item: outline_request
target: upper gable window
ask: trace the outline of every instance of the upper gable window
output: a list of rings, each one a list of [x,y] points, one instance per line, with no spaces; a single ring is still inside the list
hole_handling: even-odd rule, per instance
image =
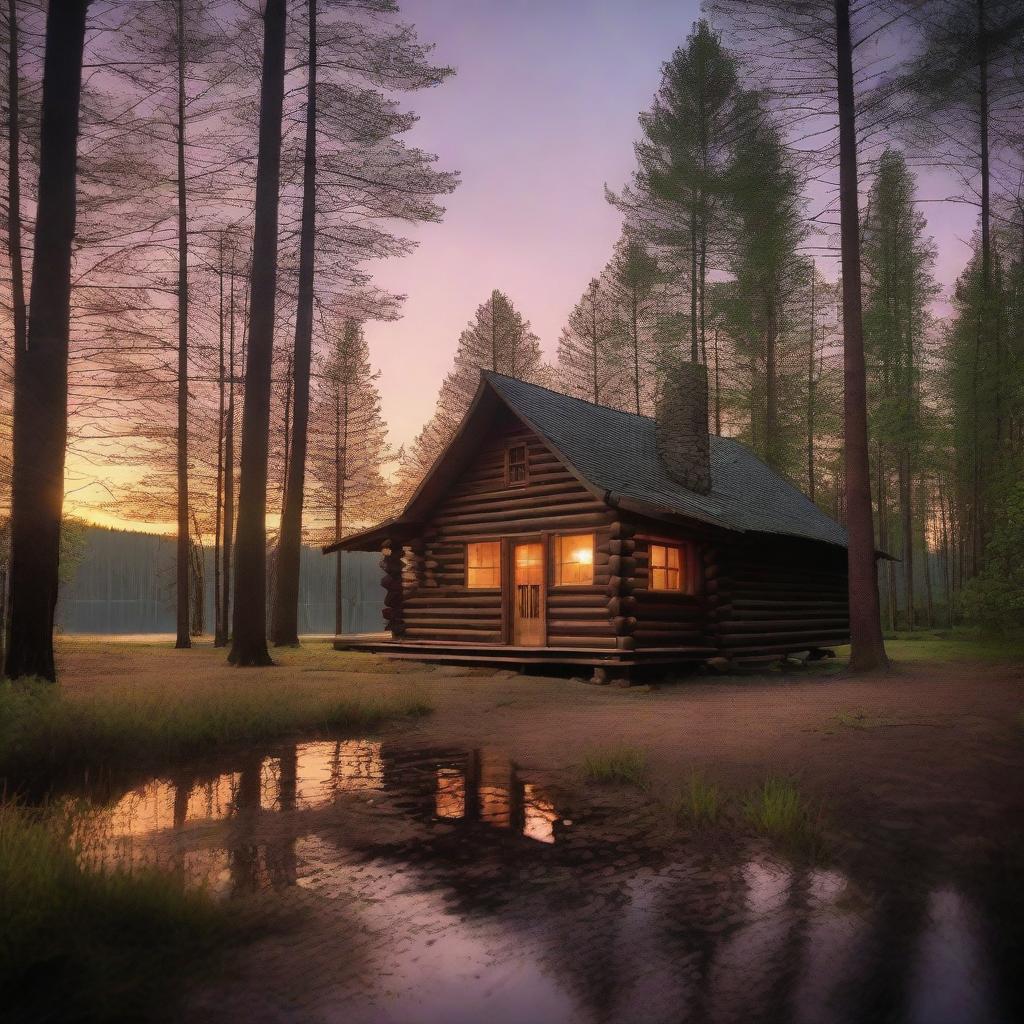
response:
[[[506,448],[506,481],[508,485],[526,485],[528,478],[527,449],[525,445],[517,445]]]

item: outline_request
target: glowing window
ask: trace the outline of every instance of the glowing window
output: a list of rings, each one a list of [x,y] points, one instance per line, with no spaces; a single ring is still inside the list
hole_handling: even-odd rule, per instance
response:
[[[682,551],[680,547],[656,544],[651,543],[650,548],[650,564],[649,589],[654,590],[677,591],[683,590]]]
[[[507,449],[507,460],[506,464],[507,472],[507,481],[509,485],[527,483],[527,451],[526,446],[515,446]]]
[[[500,541],[487,542],[473,543],[467,545],[467,563],[466,584],[468,588],[500,588]]]
[[[576,585],[589,585],[593,583],[594,537],[592,533],[574,535],[558,536],[555,540],[555,586]]]

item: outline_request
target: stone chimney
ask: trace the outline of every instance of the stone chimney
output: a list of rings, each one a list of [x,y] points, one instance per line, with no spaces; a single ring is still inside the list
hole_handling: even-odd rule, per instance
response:
[[[671,364],[664,374],[656,410],[656,429],[658,453],[668,475],[679,484],[697,493],[706,494],[711,488],[708,418],[708,382],[706,366],[698,363],[679,361]]]

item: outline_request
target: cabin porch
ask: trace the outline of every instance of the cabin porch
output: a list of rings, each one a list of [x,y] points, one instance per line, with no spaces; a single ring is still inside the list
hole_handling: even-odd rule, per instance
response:
[[[603,647],[566,647],[506,645],[451,641],[396,639],[388,632],[337,635],[334,644],[335,649],[378,653],[393,659],[485,665],[521,666],[534,665],[576,665],[622,671],[641,666],[687,662],[703,662],[719,653],[713,646],[682,646],[625,650]]]

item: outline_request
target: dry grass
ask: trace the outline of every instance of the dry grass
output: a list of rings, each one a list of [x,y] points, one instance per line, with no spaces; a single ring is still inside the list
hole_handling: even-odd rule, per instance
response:
[[[225,665],[223,652],[210,649],[180,652],[154,647],[146,654],[147,674],[144,680],[119,674],[122,665],[138,665],[138,651],[98,643],[88,654],[95,672],[79,670],[74,679],[58,686],[32,682],[0,683],[0,775],[10,789],[45,787],[80,778],[83,774],[160,766],[227,747],[293,735],[373,731],[392,720],[426,714],[432,708],[425,698],[408,688],[366,686],[333,673],[319,679],[311,672],[299,675],[296,669],[313,668],[327,651],[286,652],[291,671],[285,668],[234,669]]]

